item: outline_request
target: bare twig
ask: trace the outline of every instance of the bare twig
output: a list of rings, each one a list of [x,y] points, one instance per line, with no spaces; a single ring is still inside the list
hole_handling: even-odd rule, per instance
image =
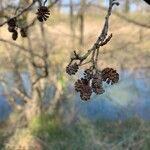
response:
[[[23,51],[29,53],[42,59],[43,59],[43,57],[35,53],[33,53],[33,51],[26,48],[13,42],[0,38],[0,41],[6,43],[7,43],[18,48]]]
[[[102,30],[99,36],[94,44],[91,49],[88,50],[87,53],[86,53],[82,56],[77,55],[76,51],[74,57],[71,58],[71,60],[70,64],[75,60],[80,60],[80,65],[82,65],[83,61],[90,55],[92,51],[96,51],[95,50],[100,48],[100,47],[105,45],[109,42],[112,37],[112,34],[111,34],[107,37],[109,25],[109,18],[111,14],[113,6],[115,5],[113,4],[119,4],[115,2],[117,1],[111,0],[109,0],[109,6],[106,17],[105,18],[105,22]]]
[[[44,2],[44,6],[47,2],[47,0],[45,0]]]

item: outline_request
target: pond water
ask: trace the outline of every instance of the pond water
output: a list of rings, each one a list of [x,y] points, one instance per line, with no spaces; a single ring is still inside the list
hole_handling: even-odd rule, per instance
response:
[[[105,88],[106,92],[102,95],[99,96],[93,95],[91,101],[85,102],[81,101],[79,96],[77,93],[72,99],[72,105],[77,115],[79,115],[82,117],[87,118],[92,120],[95,119],[106,119],[110,120],[119,119],[123,120],[132,117],[138,117],[146,120],[150,120],[150,80],[142,78],[136,78],[135,76],[125,73],[123,73],[121,79],[119,83],[113,86],[105,85]],[[11,111],[11,107],[9,105],[5,96],[3,95],[5,90],[2,85],[1,83],[0,85],[0,120],[3,120],[7,118]],[[30,94],[31,88],[30,83],[29,76],[27,73],[23,73],[25,74],[22,74],[22,79],[27,93]],[[14,83],[14,77],[11,73],[7,73],[9,74],[5,75],[6,78],[11,87]],[[53,90],[49,87],[50,92],[48,91],[49,95],[53,95]],[[70,89],[71,91],[74,89]]]
[[[145,120],[150,120],[150,80],[138,77],[125,73],[123,74],[122,75],[121,80],[119,83],[112,86],[106,86],[105,88],[106,92],[102,95],[98,96],[93,96],[91,101],[87,102],[83,102],[79,100],[79,95],[76,99],[76,112],[80,113],[83,116],[87,118],[94,119],[98,119],[100,118],[112,120],[116,119],[120,119],[122,120],[127,119],[131,117],[136,117],[141,118]]]

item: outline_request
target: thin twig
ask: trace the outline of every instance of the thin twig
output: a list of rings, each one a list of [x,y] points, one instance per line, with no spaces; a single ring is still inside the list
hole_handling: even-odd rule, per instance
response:
[[[43,59],[43,57],[35,53],[33,53],[33,51],[26,48],[20,45],[10,41],[0,38],[0,41],[6,43],[7,43],[18,48],[23,51],[31,54],[32,52],[32,55],[36,56],[42,59]]]
[[[87,59],[87,58],[91,53],[92,51],[96,51],[98,49],[102,46],[106,45],[110,40],[112,38],[112,34],[111,34],[107,37],[109,25],[109,20],[112,10],[112,9],[115,4],[118,5],[118,2],[117,2],[113,0],[109,0],[109,6],[105,19],[104,25],[101,32],[99,36],[94,44],[91,49],[87,50],[87,54],[86,52],[83,56],[79,56],[79,54],[77,58],[76,56],[78,55],[73,55],[75,56],[71,58],[71,63],[75,60],[80,60],[80,65],[82,64],[85,59]]]

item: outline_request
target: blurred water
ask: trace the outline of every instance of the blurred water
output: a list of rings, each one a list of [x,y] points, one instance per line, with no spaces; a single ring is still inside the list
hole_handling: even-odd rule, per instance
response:
[[[150,80],[142,78],[135,78],[137,77],[129,74],[130,73],[124,72],[122,75],[121,80],[119,83],[112,86],[105,86],[105,88],[106,92],[102,95],[98,96],[93,96],[91,101],[87,102],[84,102],[80,100],[79,95],[75,98],[76,103],[75,110],[80,115],[87,118],[92,119],[100,119],[98,118],[109,120],[119,119],[122,120],[132,117],[138,117],[146,120],[150,120]]]
[[[123,120],[134,116],[135,117],[139,117],[149,121],[150,117],[150,87],[149,89],[150,81],[144,79],[136,78],[126,72],[122,74],[121,80],[118,84],[111,86],[105,85],[105,88],[106,92],[102,95],[99,96],[93,95],[91,101],[85,102],[81,101],[79,95],[77,94],[75,95],[73,99],[72,98],[74,108],[77,115],[86,118],[93,120],[101,118],[110,120],[119,119]],[[4,120],[8,116],[11,111],[11,108],[8,103],[5,96],[0,96],[0,120]],[[31,92],[30,77],[27,73],[23,73],[22,76],[22,80],[24,84],[24,87],[28,95]],[[47,97],[51,98],[55,90],[54,87],[50,87],[48,85],[45,93],[46,97]],[[9,73],[8,73],[5,77],[10,85],[11,86],[13,86],[14,82],[13,77],[14,79],[13,74]],[[2,85],[0,83],[0,95],[2,95],[5,91]],[[71,91],[74,89],[70,89]]]

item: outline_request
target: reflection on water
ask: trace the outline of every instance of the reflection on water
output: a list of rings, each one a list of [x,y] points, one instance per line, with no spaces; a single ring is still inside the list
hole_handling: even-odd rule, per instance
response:
[[[98,96],[93,96],[91,101],[85,102],[81,101],[79,95],[75,95],[72,99],[72,103],[75,109],[76,115],[84,117],[90,119],[98,119],[100,118],[112,120],[115,119],[119,119],[123,120],[130,117],[139,117],[145,119],[150,119],[150,90],[149,86],[150,80],[149,81],[143,78],[137,78],[134,76],[124,73],[122,76],[121,80],[117,85],[111,86],[106,85],[105,87],[106,91],[105,94]],[[1,120],[7,117],[11,110],[11,109],[6,100],[6,97],[3,95],[5,91],[1,83],[0,88],[0,100],[0,116]],[[30,95],[31,88],[30,84],[29,75],[25,72],[22,76],[22,78],[26,92]],[[14,83],[13,78],[14,78],[12,74],[9,73],[5,76],[11,87]],[[52,94],[53,96],[54,89],[49,87],[46,91],[49,95],[50,98]]]

